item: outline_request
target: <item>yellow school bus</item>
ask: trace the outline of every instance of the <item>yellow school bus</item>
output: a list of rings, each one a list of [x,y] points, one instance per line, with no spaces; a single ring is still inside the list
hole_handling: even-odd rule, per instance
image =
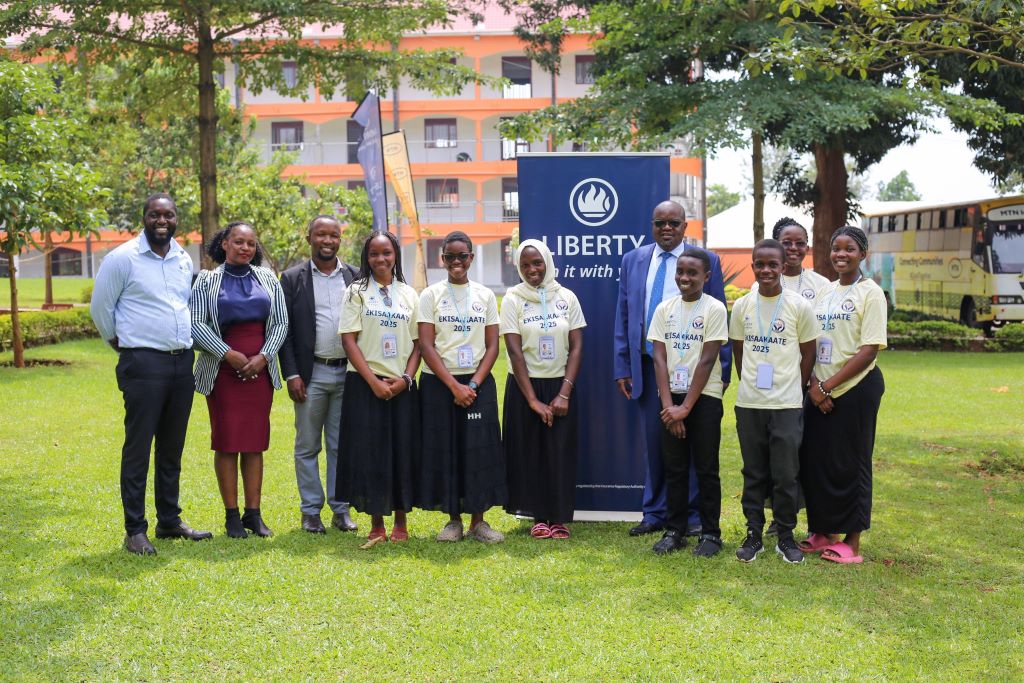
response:
[[[982,327],[989,334],[993,326],[1024,318],[1024,195],[961,203],[926,206],[915,205],[905,209],[865,214],[861,224],[869,238],[869,257],[864,264],[864,272],[882,287],[891,308],[919,312]]]

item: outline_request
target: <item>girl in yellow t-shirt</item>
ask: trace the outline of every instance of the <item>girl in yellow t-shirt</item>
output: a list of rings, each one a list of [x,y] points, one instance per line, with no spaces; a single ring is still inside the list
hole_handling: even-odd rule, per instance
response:
[[[820,293],[814,314],[821,331],[816,348],[816,359],[804,407],[804,437],[800,455],[800,473],[806,501],[809,537],[799,545],[804,552],[821,552],[822,558],[841,564],[861,563],[860,537],[870,526],[872,486],[872,458],[877,416],[884,387],[882,374],[875,364],[878,351],[886,346],[887,305],[881,287],[861,274],[859,266],[868,253],[867,235],[858,228],[846,225],[832,235],[830,259],[840,278]]]
[[[578,440],[577,412],[572,397],[582,361],[583,330],[586,324],[580,305],[574,294],[556,281],[552,255],[546,244],[537,240],[525,240],[519,245],[515,260],[522,282],[509,290],[501,302],[500,331],[504,336],[509,365],[504,404],[504,449],[508,474],[509,499],[506,508],[510,513],[531,517],[536,521],[530,532],[534,538],[569,538],[567,523],[573,519]]]
[[[364,242],[359,277],[347,288],[339,326],[342,342],[349,361],[343,400],[336,490],[340,500],[346,500],[357,510],[371,515],[370,542],[388,540],[383,517],[395,513],[391,541],[407,541],[406,512],[412,508],[414,492],[414,463],[418,460],[419,426],[418,400],[413,378],[420,364],[420,354],[416,344],[418,295],[403,279],[400,244],[392,233],[374,233]]]
[[[496,543],[504,540],[503,534],[491,528],[484,519],[484,513],[493,506],[505,504],[507,495],[505,466],[501,443],[496,387],[491,371],[498,354],[498,315],[496,298],[488,288],[469,280],[469,270],[474,258],[472,242],[463,232],[448,233],[442,243],[442,259],[448,274],[446,279],[423,290],[419,302],[419,337],[421,353],[426,366],[421,376],[422,454],[415,506],[422,509],[443,511],[449,515],[449,522],[437,537],[437,541],[452,542],[463,539],[462,513],[471,514],[470,528],[465,535],[485,543]]]

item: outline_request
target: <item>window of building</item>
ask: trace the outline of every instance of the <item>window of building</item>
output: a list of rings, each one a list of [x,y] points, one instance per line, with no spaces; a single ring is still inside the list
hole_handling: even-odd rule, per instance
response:
[[[457,124],[455,118],[439,118],[437,119],[426,119],[424,124],[425,136],[425,146],[428,148],[442,148],[455,147],[457,144]]]
[[[78,276],[82,275],[82,254],[75,250],[63,247],[57,247],[51,253],[51,260],[52,274],[55,276]]]
[[[283,61],[281,65],[284,83],[287,88],[293,88],[297,86],[298,78],[297,64],[293,61]]]
[[[594,73],[595,55],[577,55],[575,58],[575,80],[576,84],[594,84]]]
[[[272,122],[271,126],[272,140],[272,148],[276,151],[280,150],[293,151],[302,149],[304,133],[304,123],[300,121],[298,122]]]
[[[347,121],[346,129],[347,139],[347,163],[358,163],[358,155],[357,157],[358,146],[363,134],[363,127],[355,121],[351,119]]]
[[[502,217],[504,221],[515,221],[519,220],[519,210],[518,179],[515,177],[502,178]]]
[[[528,57],[501,57],[502,77],[511,82],[505,87],[503,93],[504,98],[528,98],[532,96],[531,79],[531,63]]]
[[[523,153],[531,151],[529,144],[526,140],[518,139],[506,138],[502,136],[500,141],[501,145],[501,160],[515,159],[519,153]],[[502,117],[500,122],[510,121],[512,117]]]
[[[9,277],[9,259],[8,254],[0,253],[0,277]]]
[[[347,189],[352,190],[361,189],[365,189],[366,185],[365,180],[348,180],[347,183]]]
[[[428,262],[428,268],[443,268],[442,254],[443,244],[443,238],[430,238],[425,241],[425,257]]]
[[[428,204],[457,204],[459,200],[459,192],[458,179],[452,178],[447,178],[443,179],[426,179],[426,200]]]

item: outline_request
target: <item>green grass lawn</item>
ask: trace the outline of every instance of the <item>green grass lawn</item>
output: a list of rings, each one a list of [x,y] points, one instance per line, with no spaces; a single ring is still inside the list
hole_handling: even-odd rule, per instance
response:
[[[81,303],[81,296],[84,288],[92,283],[92,278],[64,277],[52,277],[54,303],[68,303],[77,304]],[[45,300],[45,280],[41,278],[18,278],[18,286],[19,308],[40,308]],[[10,308],[10,287],[9,280],[5,276],[0,282],[0,308]]]
[[[182,500],[186,521],[218,534],[204,543],[156,541],[156,558],[131,557],[119,548],[122,536],[118,473],[122,412],[113,372],[115,356],[96,339],[30,350],[29,357],[68,359],[68,367],[0,368],[0,389],[5,409],[0,425],[0,521],[3,529],[0,575],[0,680],[620,680],[1024,680],[1024,416],[1024,354],[883,353],[881,363],[887,382],[875,455],[874,528],[864,538],[865,565],[840,567],[815,559],[790,567],[770,553],[748,566],[732,557],[742,534],[740,465],[731,407],[726,412],[722,456],[725,552],[710,562],[682,553],[662,558],[649,552],[654,538],[629,538],[626,524],[575,524],[570,541],[534,541],[525,523],[494,511],[489,519],[509,536],[502,546],[440,545],[431,540],[444,521],[439,513],[412,513],[410,543],[359,550],[369,519],[359,514],[360,535],[312,536],[301,531],[291,452],[292,410],[285,393],[277,393],[262,510],[276,537],[238,541],[223,536],[222,509],[212,469],[206,407],[197,396],[183,469]]]

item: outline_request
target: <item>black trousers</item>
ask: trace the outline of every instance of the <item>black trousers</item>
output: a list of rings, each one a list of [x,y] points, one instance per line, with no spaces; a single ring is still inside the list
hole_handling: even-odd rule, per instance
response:
[[[735,407],[737,432],[743,463],[743,481],[742,506],[748,528],[761,534],[765,521],[764,507],[767,496],[771,495],[773,515],[781,537],[792,536],[799,507],[799,451],[803,434],[803,412],[802,408],[786,409],[759,409]]]
[[[688,524],[691,486],[690,481],[691,462],[695,470],[698,487],[696,506],[699,513],[703,534],[720,537],[721,491],[719,468],[719,454],[723,408],[721,399],[701,394],[684,422],[686,435],[682,440],[674,436],[662,425],[662,455],[667,491],[667,528],[685,533]],[[673,403],[680,406],[686,394],[673,394]]]
[[[121,493],[126,533],[130,535],[147,531],[148,525],[145,515],[145,500],[151,450],[155,440],[154,459],[154,491],[158,525],[171,528],[180,522],[179,485],[182,453],[195,390],[193,371],[194,352],[189,350],[177,355],[142,349],[122,349],[115,372],[125,405],[125,440],[122,450],[121,473]]]

